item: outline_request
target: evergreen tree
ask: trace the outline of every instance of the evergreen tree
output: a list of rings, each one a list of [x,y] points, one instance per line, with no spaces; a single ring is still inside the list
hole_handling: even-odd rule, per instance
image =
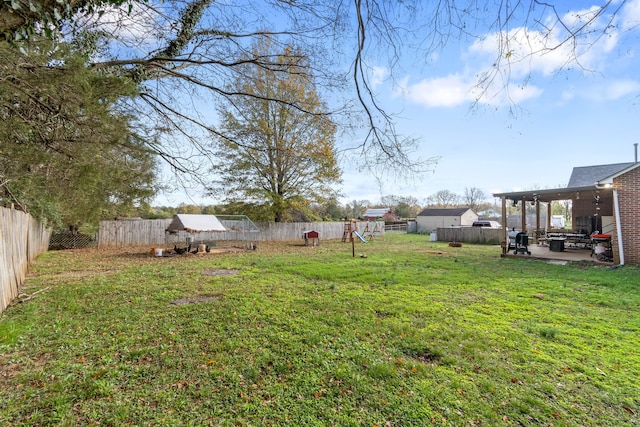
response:
[[[96,224],[100,218],[132,213],[136,204],[153,196],[155,163],[153,154],[145,148],[145,143],[132,132],[129,125],[130,118],[118,112],[115,106],[119,97],[136,95],[135,85],[126,79],[99,74],[86,67],[84,56],[73,52],[67,44],[32,37],[17,48],[6,43],[0,43],[0,201],[16,205],[53,225],[71,225]]]

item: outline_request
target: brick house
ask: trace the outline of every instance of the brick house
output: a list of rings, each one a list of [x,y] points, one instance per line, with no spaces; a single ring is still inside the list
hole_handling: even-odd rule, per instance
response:
[[[506,219],[506,204],[508,199],[516,206],[520,204],[521,213],[524,218],[526,209],[521,209],[527,202],[535,206],[537,219],[535,230],[524,230],[530,232],[551,229],[550,223],[540,225],[540,206],[545,203],[549,204],[555,200],[572,200],[572,225],[573,231],[590,235],[597,232],[611,235],[611,247],[614,264],[629,264],[640,265],[640,162],[575,167],[566,188],[535,190],[507,193],[496,193],[493,197],[501,197],[503,215]]]

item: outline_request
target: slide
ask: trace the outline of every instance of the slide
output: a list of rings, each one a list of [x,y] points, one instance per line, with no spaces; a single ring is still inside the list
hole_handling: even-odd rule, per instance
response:
[[[353,232],[354,236],[355,234],[362,242],[367,243],[367,241],[359,232],[354,230]]]

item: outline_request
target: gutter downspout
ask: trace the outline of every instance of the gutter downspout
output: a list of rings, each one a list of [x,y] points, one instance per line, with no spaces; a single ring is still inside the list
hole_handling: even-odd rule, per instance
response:
[[[620,265],[625,265],[624,252],[624,248],[622,234],[620,219],[619,199],[617,189],[613,188],[613,192],[614,206],[616,222],[616,230],[618,241],[618,246],[620,261]]]

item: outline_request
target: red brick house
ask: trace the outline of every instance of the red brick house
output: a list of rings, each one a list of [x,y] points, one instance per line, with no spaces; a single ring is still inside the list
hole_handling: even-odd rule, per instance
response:
[[[535,232],[551,229],[548,215],[547,224],[540,224],[540,205],[556,200],[572,200],[572,231],[589,235],[596,233],[611,235],[611,247],[614,263],[640,265],[640,162],[578,167],[574,168],[567,188],[536,190],[507,193],[497,193],[493,196],[502,198],[502,219],[506,218],[507,199],[515,206],[521,203],[520,208],[527,203],[534,205],[536,210],[536,230],[527,230],[532,236]],[[521,209],[524,224],[525,209]],[[503,240],[507,241],[506,230]]]

